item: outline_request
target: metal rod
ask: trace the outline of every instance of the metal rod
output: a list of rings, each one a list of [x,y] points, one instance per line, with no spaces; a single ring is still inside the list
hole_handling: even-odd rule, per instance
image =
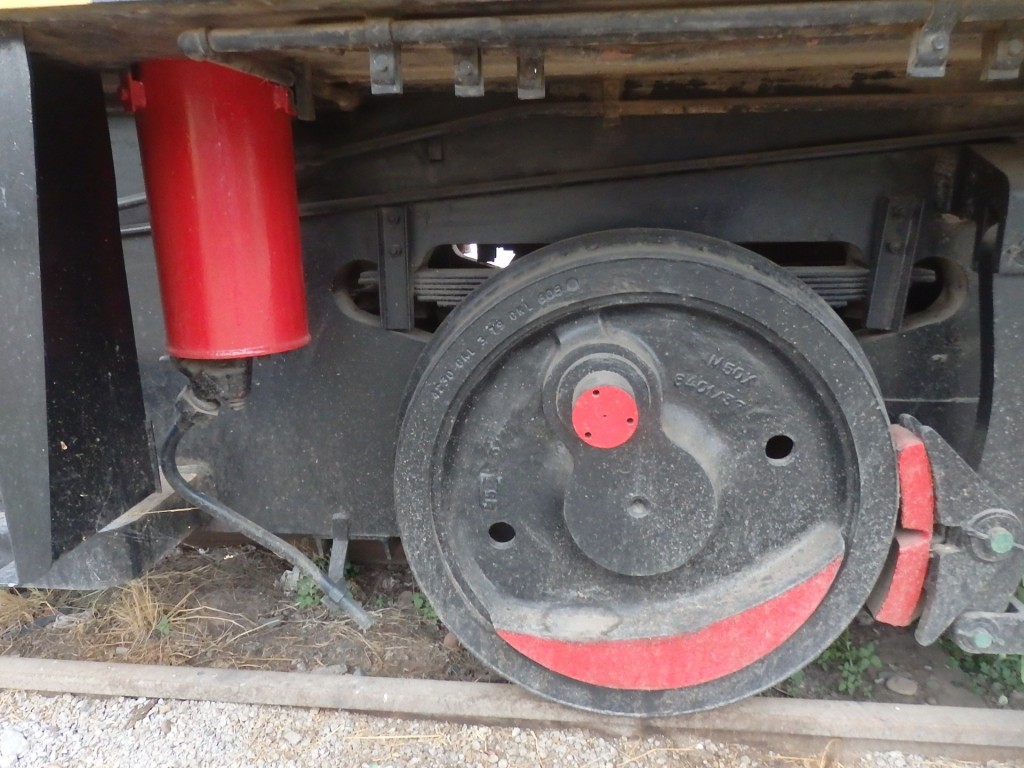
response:
[[[620,117],[670,116],[700,114],[726,114],[740,109],[747,113],[770,113],[790,111],[826,111],[835,109],[858,110],[887,109],[966,108],[972,106],[982,106],[994,108],[1014,108],[1024,106],[1024,91],[989,90],[976,92],[930,93],[834,94],[806,96],[750,97],[719,97],[696,99],[653,100],[649,99],[619,101],[610,106],[602,102],[562,102],[517,104],[463,117],[339,145],[320,151],[314,156],[302,158],[298,163],[298,169],[315,167],[337,160],[366,154],[454,133],[472,130],[512,120],[536,117],[603,117],[611,111]]]
[[[745,167],[749,167],[919,149],[986,141],[1024,137],[1024,124],[1006,127],[890,138],[716,156],[648,164],[581,170],[439,187],[404,190],[302,204],[299,211],[302,216],[316,216],[341,211],[458,198],[463,198],[603,182],[634,178],[643,178]]]
[[[532,104],[514,105],[454,119],[336,146],[318,153],[315,157],[303,158],[298,163],[299,168],[315,167],[335,160],[362,155],[435,137],[492,125],[515,119],[543,115],[574,116],[600,116],[601,104]]]
[[[318,48],[348,49],[388,43],[395,45],[517,45],[527,43],[633,43],[712,38],[717,40],[774,37],[783,34],[825,34],[855,27],[909,27],[922,25],[932,13],[932,0],[833,0],[828,2],[772,4],[618,12],[573,13],[415,20],[376,20],[281,27],[188,30],[179,37],[179,45],[186,56],[199,57],[210,54]],[[1024,5],[1017,0],[975,0],[965,5],[961,22],[1000,22],[1024,19]]]

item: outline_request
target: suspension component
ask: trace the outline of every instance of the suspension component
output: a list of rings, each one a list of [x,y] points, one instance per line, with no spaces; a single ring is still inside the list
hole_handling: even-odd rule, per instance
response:
[[[127,108],[136,115],[170,353],[177,358],[208,360],[257,356],[296,349],[309,341],[303,278],[291,125],[293,112],[288,91],[278,85],[215,64],[178,60],[154,60],[140,64],[121,92]]]

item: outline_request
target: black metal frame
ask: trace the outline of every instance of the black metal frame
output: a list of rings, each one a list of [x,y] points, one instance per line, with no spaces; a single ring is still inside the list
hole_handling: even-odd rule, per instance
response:
[[[62,64],[30,58],[18,36],[6,32],[0,40],[0,126],[9,143],[0,162],[0,185],[6,198],[0,208],[0,312],[5,330],[0,345],[5,364],[0,369],[0,475],[11,562],[0,564],[9,583],[41,583],[52,566],[159,487],[150,432],[146,419],[118,226],[116,195],[103,92],[98,74]],[[132,569],[121,574],[126,579],[167,550],[164,543],[147,548],[149,523],[138,528],[128,549]],[[84,562],[85,573],[103,571],[106,567]],[[182,516],[182,535],[191,524]]]

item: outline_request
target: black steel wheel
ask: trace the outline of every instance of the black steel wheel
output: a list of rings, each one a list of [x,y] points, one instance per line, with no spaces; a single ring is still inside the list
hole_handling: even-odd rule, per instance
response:
[[[582,236],[534,252],[485,284],[447,319],[426,349],[406,401],[397,448],[396,501],[403,542],[416,578],[440,616],[466,647],[502,675],[543,696],[585,709],[635,715],[662,715],[710,708],[755,693],[787,677],[819,654],[850,622],[874,585],[891,543],[897,505],[895,464],[882,400],[860,347],[834,312],[803,284],[760,256],[728,243],[697,235],[659,230],[628,230]]]

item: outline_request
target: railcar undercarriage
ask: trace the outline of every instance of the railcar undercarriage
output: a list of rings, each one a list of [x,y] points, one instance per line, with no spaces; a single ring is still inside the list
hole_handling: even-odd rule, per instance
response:
[[[400,539],[422,590],[464,645],[503,675],[553,700],[605,712],[650,716],[713,707],[765,689],[815,659],[866,604],[877,620],[914,629],[924,645],[947,633],[968,652],[1024,653],[1024,611],[1014,596],[1024,565],[1024,177],[1024,6],[996,0],[877,0],[785,3],[445,3],[282,4],[114,2],[78,7],[0,7],[0,319],[0,489],[3,495],[2,570],[6,584],[90,589],[138,576],[201,524],[236,529],[303,568],[360,625],[373,619],[351,599],[341,577],[348,541]],[[282,535],[331,540],[331,568],[324,574]],[[173,489],[192,507],[164,504]]]

